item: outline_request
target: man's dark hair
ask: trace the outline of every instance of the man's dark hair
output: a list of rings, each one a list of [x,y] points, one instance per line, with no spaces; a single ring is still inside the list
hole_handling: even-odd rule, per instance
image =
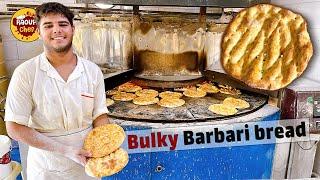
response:
[[[39,23],[42,17],[45,16],[50,13],[56,14],[60,14],[66,17],[72,26],[73,26],[73,22],[74,14],[65,6],[59,3],[55,2],[48,2],[50,3],[45,3],[41,5],[36,8],[36,21],[39,27],[40,24]]]

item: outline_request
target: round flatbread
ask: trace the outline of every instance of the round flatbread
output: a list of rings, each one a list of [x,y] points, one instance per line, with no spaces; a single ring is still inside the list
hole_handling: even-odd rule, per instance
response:
[[[142,89],[140,86],[133,84],[135,83],[128,82],[126,83],[125,83],[119,86],[118,89],[119,91],[130,92],[134,92],[138,91]]]
[[[270,90],[276,90],[285,87],[304,72],[313,53],[313,48],[307,28],[307,23],[302,16],[286,9],[267,4],[260,4],[245,9],[238,13],[234,19],[230,22],[228,27],[224,34],[222,42],[221,59],[224,70],[230,75],[235,78],[242,81],[248,85],[255,88]]]
[[[159,97],[164,98],[169,98],[178,99],[182,97],[183,96],[182,93],[169,91],[164,91],[166,92],[161,92],[159,95]]]
[[[208,109],[208,110],[212,111],[212,112],[217,114],[226,116],[228,115],[232,115],[236,114],[238,110],[236,108],[232,107],[222,104],[212,104],[214,105],[210,105]]]
[[[98,177],[100,178],[106,176],[110,176],[120,171],[128,164],[129,158],[128,154],[124,149],[120,148],[119,149],[112,153],[106,156],[99,158],[89,158],[88,161],[85,166],[85,171],[89,176],[94,177]]]
[[[139,90],[134,93],[138,96],[144,96],[153,97],[157,97],[158,95],[158,91],[151,89],[141,89],[143,90]]]
[[[133,100],[136,96],[135,94],[123,92],[118,93],[120,94],[116,94],[112,96],[112,99],[119,101],[129,101]]]
[[[177,99],[171,98],[173,99],[167,98],[163,98],[165,99],[161,99],[158,103],[158,105],[163,106],[161,107],[173,108],[181,106],[186,103],[185,102],[183,99],[181,99],[175,98]]]
[[[188,89],[184,91],[183,94],[188,97],[197,98],[203,97],[206,96],[206,92],[200,89]]]
[[[122,91],[119,91],[115,89],[111,89],[111,90],[106,91],[106,95],[112,96],[113,95],[118,94]]]
[[[219,89],[215,86],[211,84],[207,83],[203,83],[205,84],[201,84],[199,87],[199,89],[207,93],[218,93],[219,91]]]
[[[139,105],[149,105],[154,104],[158,102],[159,102],[159,98],[155,97],[147,96],[139,96],[141,97],[137,97],[133,99],[133,103]]]
[[[107,107],[113,105],[114,103],[114,101],[112,99],[108,98],[106,98],[106,103]]]
[[[241,93],[241,91],[237,89],[227,85],[219,85],[219,89],[220,93],[232,95],[240,95]]]
[[[108,124],[101,126],[97,127],[90,131],[85,139],[83,148],[88,151],[92,153],[92,157],[102,157],[107,155],[119,148],[123,142],[125,138],[125,133],[122,127],[116,124]]]
[[[246,101],[244,100],[231,97],[227,97],[229,98],[224,99],[223,104],[227,106],[233,107],[238,109],[242,109],[249,108],[250,106],[250,104]]]

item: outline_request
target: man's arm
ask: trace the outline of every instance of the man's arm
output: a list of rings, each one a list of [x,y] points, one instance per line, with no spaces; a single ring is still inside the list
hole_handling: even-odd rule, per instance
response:
[[[103,114],[99,116],[93,121],[93,126],[94,128],[102,125],[109,124],[110,122],[108,116],[105,114]]]
[[[18,141],[20,141],[33,147],[49,151],[58,153],[63,155],[67,157],[80,164],[85,165],[86,161],[86,157],[90,157],[90,153],[82,149],[80,149],[60,143],[44,135],[29,127],[22,125],[18,124],[14,122],[7,121],[6,124],[6,128],[9,136],[14,139]]]

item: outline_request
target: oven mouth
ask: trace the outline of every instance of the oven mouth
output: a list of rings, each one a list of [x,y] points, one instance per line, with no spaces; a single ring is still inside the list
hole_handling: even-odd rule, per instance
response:
[[[211,94],[201,98],[192,98],[184,96],[182,98],[186,103],[182,106],[175,108],[168,108],[162,107],[157,104],[143,106],[134,104],[130,102],[117,101],[112,105],[108,107],[109,111],[109,116],[116,119],[120,119],[128,121],[159,123],[181,123],[196,122],[217,121],[221,121],[246,115],[254,112],[258,110],[268,103],[269,96],[237,87],[234,87],[241,91],[241,95],[229,95],[221,93]],[[117,77],[123,81],[123,83],[117,83],[117,86],[124,83],[124,79],[133,83],[140,86],[144,89],[150,88],[158,91],[159,93],[165,91],[172,91],[177,90],[174,88],[193,86],[200,84],[206,81],[211,81],[217,86],[220,84],[226,84],[223,82],[229,82],[233,81],[226,75],[222,74],[216,74],[221,76],[224,80],[217,78],[218,82],[214,79],[210,73],[204,73],[207,75],[200,78],[191,80],[169,82],[169,81],[150,80],[134,77],[134,71],[131,75],[124,77]],[[240,110],[234,115],[225,116],[216,114],[208,110],[208,107],[212,104],[220,104],[227,97],[240,98],[250,103],[250,107],[246,109]],[[115,81],[110,80],[107,84]]]
[[[206,101],[200,105],[200,104],[194,101],[200,100],[198,97],[197,100],[193,100],[187,97],[181,98],[186,101],[186,104],[180,107],[174,108],[173,109],[169,108],[159,107],[159,105],[154,105],[142,106],[136,105],[131,102],[117,102],[112,105],[108,107],[109,111],[108,117],[109,116],[113,118],[125,120],[130,121],[147,122],[154,123],[179,123],[198,122],[217,121],[221,121],[237,117],[240,117],[254,112],[260,109],[267,104],[268,100],[268,96],[264,95],[256,94],[251,94],[249,97],[246,93],[246,99],[250,104],[250,108],[241,110],[236,114],[227,116],[219,115],[213,113],[208,110],[208,106],[211,101],[207,100],[212,96],[206,96],[205,98],[201,98],[201,102]],[[222,101],[221,99],[220,101],[215,101],[220,104]]]

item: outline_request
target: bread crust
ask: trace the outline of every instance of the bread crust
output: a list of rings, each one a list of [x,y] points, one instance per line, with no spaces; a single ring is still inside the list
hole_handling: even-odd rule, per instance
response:
[[[307,29],[307,23],[302,16],[287,9],[268,4],[259,4],[243,10],[239,12],[226,29],[222,42],[221,62],[225,71],[230,75],[235,78],[254,88],[269,90],[276,90],[284,87],[288,85],[295,79],[301,75],[306,68],[313,53],[313,47]]]
[[[197,98],[203,97],[206,96],[206,92],[198,88],[199,89],[188,89],[183,92],[184,95],[188,97]]]
[[[118,87],[118,90],[124,92],[129,92],[133,93],[137,91],[142,90],[143,89],[139,86],[131,82],[127,82],[123,84]]]
[[[89,158],[88,161],[85,166],[85,171],[89,176],[94,177],[98,177],[100,178],[106,176],[110,176],[122,170],[127,164],[129,160],[129,158],[128,154],[124,149],[120,148],[119,149],[112,153],[106,156],[99,158]]]
[[[138,97],[137,97],[133,99],[133,103],[139,105],[148,105],[157,104],[155,103],[159,102],[159,98],[150,96],[140,96]]]
[[[90,131],[85,139],[83,148],[88,151],[92,154],[92,157],[102,157],[107,155],[111,153],[120,147],[123,142],[125,138],[125,133],[122,127],[116,124],[108,124],[101,126],[97,127]]]
[[[236,108],[232,107],[222,104],[212,104],[214,105],[210,105],[208,109],[210,111],[216,114],[227,116],[229,115],[233,115],[237,113],[239,111]]]
[[[185,101],[183,99],[175,98],[164,98],[162,99],[158,102],[158,106],[159,105],[163,107],[171,108],[175,108],[181,106],[185,104]]]
[[[207,93],[218,93],[219,91],[219,89],[215,86],[209,83],[203,83],[205,84],[201,84],[199,87],[199,89],[206,92]]]
[[[119,101],[129,101],[133,100],[136,96],[135,94],[123,92],[121,92],[112,96],[112,99]]]
[[[228,97],[224,99],[223,104],[227,106],[239,109],[245,109],[250,107],[250,104],[246,101],[241,99],[230,97]]]
[[[169,91],[163,91],[165,92],[161,92],[159,95],[159,97],[164,98],[181,98],[183,96],[182,93]]]
[[[158,91],[151,89],[141,89],[143,90],[139,90],[134,93],[138,96],[144,96],[153,97],[157,97],[159,93],[158,92]]]

